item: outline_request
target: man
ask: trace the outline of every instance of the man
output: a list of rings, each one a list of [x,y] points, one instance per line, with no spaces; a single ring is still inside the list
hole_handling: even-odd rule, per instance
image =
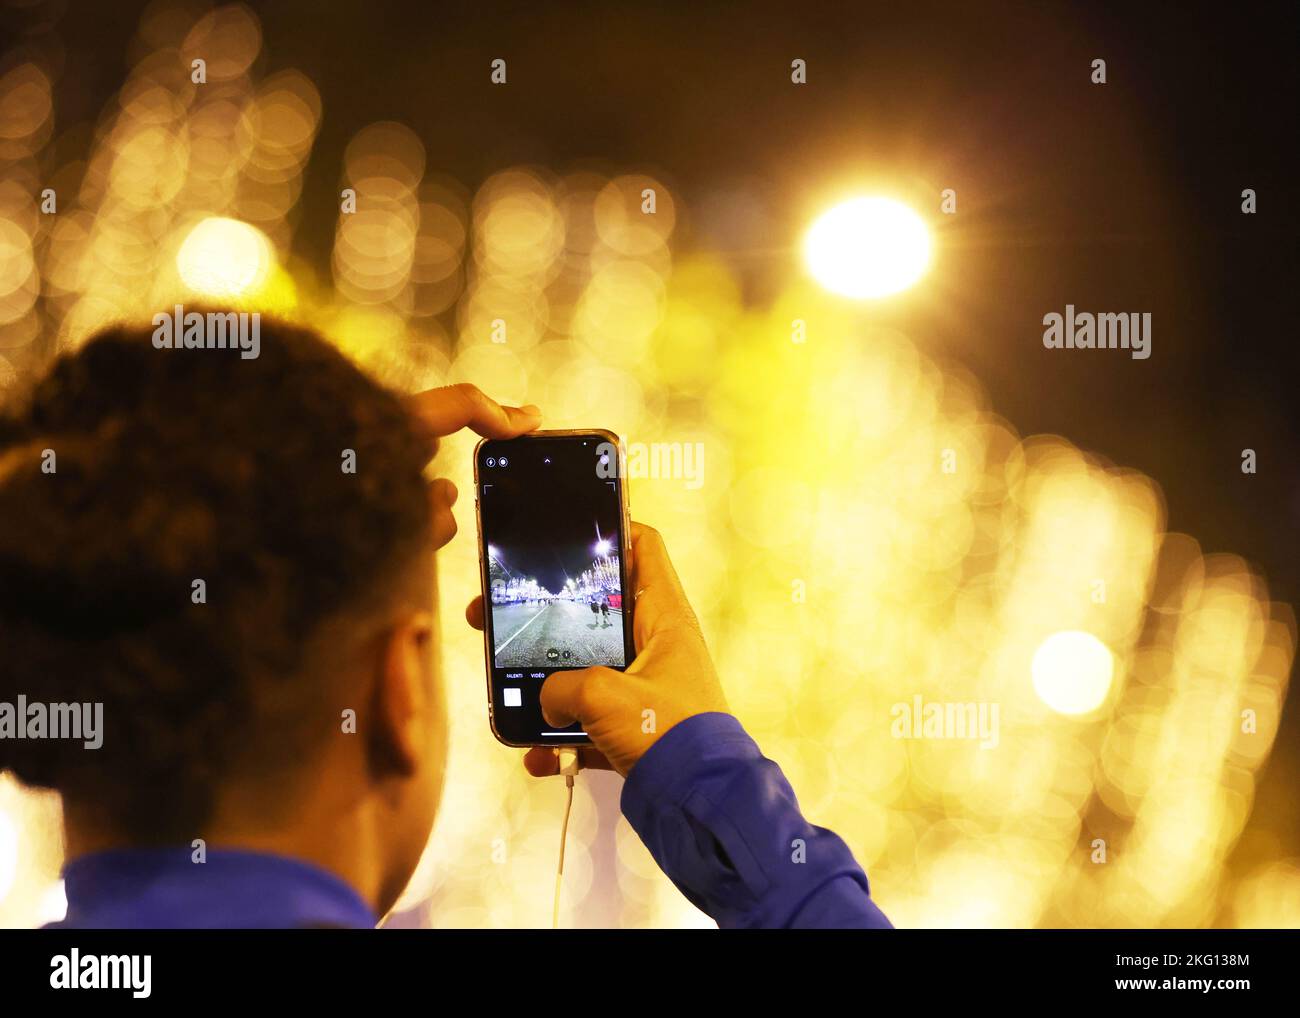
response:
[[[391,908],[411,876],[432,828],[443,782],[446,719],[434,663],[434,551],[454,537],[454,486],[422,477],[437,438],[467,427],[487,437],[509,438],[539,426],[537,408],[501,406],[466,384],[424,393],[404,404],[309,330],[264,322],[260,357],[242,360],[237,350],[155,350],[148,329],[112,328],[55,364],[33,392],[0,415],[0,702],[103,704],[102,743],[0,737],[0,766],[30,785],[58,789],[65,804],[67,927],[372,927]],[[696,621],[657,532],[633,525],[636,659],[624,674],[602,668],[553,674],[542,689],[543,712],[557,726],[580,720],[595,744],[581,755],[586,767],[611,767],[626,777],[621,808],[663,868],[689,898],[724,926],[887,926],[849,849],[834,835],[803,820],[790,787],[730,714]],[[554,751],[536,748],[524,760],[533,775],[556,773]],[[644,709],[657,712],[657,733],[641,732]],[[471,625],[483,626],[481,597],[466,611]]]

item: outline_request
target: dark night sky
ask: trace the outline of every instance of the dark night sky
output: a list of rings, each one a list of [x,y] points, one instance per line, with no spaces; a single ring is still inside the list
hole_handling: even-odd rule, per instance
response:
[[[365,123],[392,118],[412,126],[427,144],[428,165],[472,184],[494,170],[526,159],[561,170],[584,160],[654,172],[684,197],[690,213],[677,242],[734,250],[748,293],[759,299],[795,267],[793,248],[827,182],[867,165],[912,181],[923,195],[955,186],[961,209],[941,239],[962,262],[962,285],[949,298],[898,323],[926,352],[965,364],[989,391],[992,407],[1025,434],[1052,432],[1156,479],[1166,494],[1170,528],[1195,534],[1205,550],[1242,553],[1266,574],[1275,598],[1300,604],[1300,567],[1294,533],[1300,513],[1300,414],[1294,410],[1297,271],[1296,212],[1297,7],[1293,4],[748,4],[663,8],[642,2],[556,5],[335,0],[301,16],[302,4],[254,4],[264,20],[267,71],[296,65],[318,83],[326,112],[304,198],[297,245],[323,262],[334,229],[338,164],[345,143]],[[58,30],[80,61],[75,90],[65,76],[58,99],[61,121],[92,116],[121,79],[126,43],[142,3],[73,4]],[[1119,352],[1044,351],[1041,317],[1069,302],[1083,310],[1150,310],[1154,318],[1152,359],[1135,362]],[[1294,695],[1255,809],[1291,816],[1300,731]],[[738,195],[755,213],[744,225],[717,211]],[[487,85],[488,62],[508,59],[511,86]],[[1106,58],[1110,83],[1100,88],[1087,80],[1092,58]],[[808,60],[809,85],[789,85],[790,59]],[[1240,214],[1240,191],[1258,191],[1259,214]],[[1241,449],[1258,451],[1259,474],[1240,473]]]
[[[594,561],[597,527],[617,552],[619,541],[617,526],[621,510],[617,492],[610,482],[596,476],[591,454],[577,450],[572,441],[521,440],[487,443],[478,455],[480,484],[488,487],[481,494],[484,538],[500,552],[500,559],[514,575],[535,579],[553,594],[561,592],[567,578],[577,578]],[[498,458],[503,452],[507,454],[508,467],[486,467],[487,457]]]

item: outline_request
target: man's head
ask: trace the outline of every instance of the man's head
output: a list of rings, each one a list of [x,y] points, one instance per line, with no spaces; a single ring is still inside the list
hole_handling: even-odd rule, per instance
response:
[[[231,843],[301,854],[332,865],[334,850],[364,857],[365,874],[346,873],[385,910],[410,876],[431,826],[441,784],[446,738],[432,650],[434,595],[430,496],[422,471],[432,451],[397,399],[310,331],[263,321],[259,358],[241,358],[239,349],[155,349],[150,328],[111,328],[56,364],[31,393],[0,415],[0,702],[103,703],[103,746],[86,750],[79,741],[0,739],[0,765],[27,783],[63,793],[72,851],[113,845]],[[298,844],[303,839],[338,843],[314,852]]]

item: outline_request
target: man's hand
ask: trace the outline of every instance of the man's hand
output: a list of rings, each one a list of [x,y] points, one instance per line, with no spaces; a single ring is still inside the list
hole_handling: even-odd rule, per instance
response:
[[[659,533],[643,524],[632,523],[635,661],[623,672],[601,667],[553,673],[541,690],[542,709],[548,723],[562,728],[578,720],[595,745],[579,750],[582,767],[613,769],[626,776],[645,752],[674,725],[697,714],[729,711],[694,612],[688,603]],[[558,773],[558,762],[550,746],[529,750],[524,764],[536,777]],[[483,599],[478,596],[467,607],[467,619],[474,628],[483,629]]]
[[[467,427],[483,437],[501,439],[512,438],[538,428],[541,420],[540,412],[536,406],[515,407],[502,405],[487,396],[471,383],[460,383],[415,394],[406,398],[405,404],[412,417],[415,429],[428,442],[429,460],[435,456],[439,439]],[[442,548],[456,535],[457,527],[451,511],[459,494],[455,486],[449,479],[439,478],[430,483],[429,494],[433,512],[434,548]]]
[[[414,394],[406,398],[405,405],[412,416],[418,433],[426,437],[430,445],[430,460],[436,452],[437,440],[467,427],[485,438],[508,439],[536,429],[541,420],[541,411],[535,406],[516,407],[499,404],[470,383],[460,383]]]

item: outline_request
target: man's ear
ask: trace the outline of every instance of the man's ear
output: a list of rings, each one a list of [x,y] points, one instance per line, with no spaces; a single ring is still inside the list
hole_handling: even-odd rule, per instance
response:
[[[393,773],[408,777],[417,770],[422,754],[421,741],[428,736],[427,714],[433,707],[429,676],[430,645],[434,629],[434,615],[429,612],[415,612],[400,620],[383,636],[377,661],[378,670],[371,709],[376,722],[372,728],[371,765],[379,777]]]

